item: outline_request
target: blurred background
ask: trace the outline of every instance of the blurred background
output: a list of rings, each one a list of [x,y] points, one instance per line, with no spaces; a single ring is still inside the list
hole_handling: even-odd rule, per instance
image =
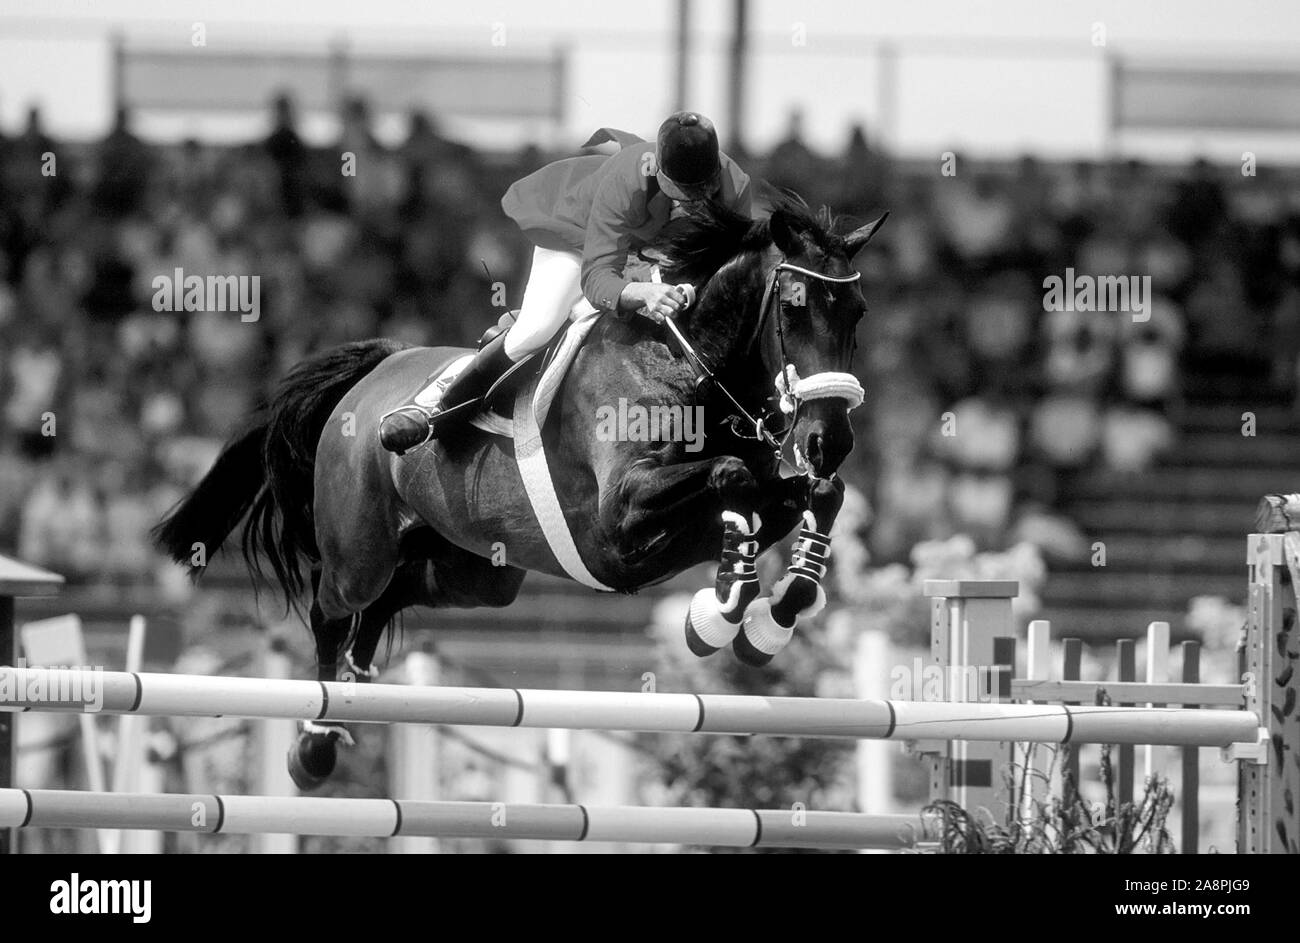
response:
[[[101,2],[0,3],[0,551],[67,575],[63,597],[21,603],[20,618],[78,613],[94,664],[120,665],[130,615],[148,618],[147,663],[161,669],[239,671],[272,633],[289,638],[302,676],[310,641],[265,595],[258,606],[234,556],[218,557],[197,591],[151,549],[146,530],[205,471],[224,439],[290,365],[328,345],[382,334],[415,343],[471,344],[494,319],[491,283],[504,281],[513,307],[526,279],[530,246],[498,207],[510,182],[575,149],[600,125],[651,135],[666,113],[687,106],[712,116],[729,151],[749,173],[859,222],[889,209],[890,223],[860,262],[869,313],[858,338],[866,404],[854,413],[859,445],[841,472],[854,490],[838,531],[834,604],[785,676],[707,668],[737,690],[829,693],[854,687],[855,632],[870,626],[904,645],[924,646],[923,576],[1014,576],[1026,587],[1019,610],[1093,642],[1138,636],[1152,619],[1227,651],[1245,596],[1243,540],[1260,494],[1296,489],[1300,336],[1300,10],[1287,2],[862,4],[676,0],[591,6],[574,2],[223,4]],[[703,569],[635,597],[601,598],[534,575],[514,608],[405,616],[406,647],[435,648],[451,682],[626,690],[650,670],[685,683],[697,676],[656,643],[680,647],[680,596],[710,581]],[[262,317],[154,312],[151,279],[175,270],[260,274]],[[574,762],[574,776],[614,802],[655,787],[689,800],[690,769],[646,775],[637,764],[676,748],[600,742]],[[1043,310],[1043,280],[1066,272],[1150,277],[1151,317]],[[484,737],[453,762],[462,799],[520,777],[553,788],[546,744]],[[855,803],[853,753],[845,747],[826,795]],[[32,741],[54,770],[64,733],[54,729]],[[888,797],[905,805],[920,782],[912,770]],[[237,752],[214,766],[232,776],[244,766]],[[357,175],[340,175],[340,153],[356,154]],[[384,791],[359,771],[353,785]]]

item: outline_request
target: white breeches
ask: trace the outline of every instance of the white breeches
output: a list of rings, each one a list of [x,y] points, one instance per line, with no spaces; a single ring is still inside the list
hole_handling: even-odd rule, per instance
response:
[[[580,283],[582,259],[578,252],[558,251],[538,247],[534,249],[530,273],[516,320],[507,333],[504,346],[507,356],[516,362],[545,345],[571,315],[582,315],[596,310],[583,296]]]

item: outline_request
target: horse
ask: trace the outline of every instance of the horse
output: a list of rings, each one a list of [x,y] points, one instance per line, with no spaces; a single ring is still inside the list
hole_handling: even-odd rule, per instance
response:
[[[607,589],[630,594],[709,560],[720,560],[715,585],[696,594],[686,623],[687,643],[696,654],[707,655],[729,643],[743,660],[762,665],[788,640],[796,619],[825,603],[820,583],[844,486],[835,473],[854,445],[849,410],[862,401],[862,389],[851,372],[857,326],[867,310],[853,263],[885,218],[839,236],[828,212],[816,214],[791,194],[775,197],[769,218],[754,220],[712,203],[697,206],[669,225],[653,243],[666,282],[691,286],[696,301],[670,323],[605,313],[592,326],[557,392],[540,434],[565,522],[588,573]],[[204,564],[243,523],[242,549],[250,575],[274,582],[300,614],[307,599],[319,680],[371,680],[376,646],[399,612],[408,607],[504,607],[513,603],[528,570],[572,579],[549,544],[526,494],[511,439],[469,427],[396,457],[377,442],[378,419],[424,380],[467,351],[372,340],[344,344],[299,363],[224,446],[208,473],[153,529],[158,544],[197,579]],[[599,409],[619,402],[692,408],[707,420],[702,444],[673,436],[595,435]],[[302,789],[316,788],[335,768],[337,740],[349,738],[340,725],[307,722],[289,754],[290,773]],[[754,559],[803,521],[790,568],[769,599],[760,599]]]

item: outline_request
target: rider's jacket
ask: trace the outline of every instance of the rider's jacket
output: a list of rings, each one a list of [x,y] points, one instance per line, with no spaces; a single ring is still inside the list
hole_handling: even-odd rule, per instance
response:
[[[620,293],[630,280],[623,276],[627,255],[647,244],[669,220],[673,201],[660,191],[656,177],[655,144],[623,131],[601,128],[584,147],[615,140],[622,148],[613,156],[582,156],[555,161],[512,185],[501,202],[505,212],[535,244],[544,248],[582,253],[581,285],[585,297],[600,310],[615,310]],[[718,201],[746,215],[753,215],[750,177],[725,153],[721,155],[722,175]]]

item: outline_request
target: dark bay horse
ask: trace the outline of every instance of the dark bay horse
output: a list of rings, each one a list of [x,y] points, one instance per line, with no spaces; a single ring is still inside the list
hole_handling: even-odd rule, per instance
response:
[[[829,529],[844,493],[835,471],[854,445],[848,413],[863,394],[850,373],[857,326],[866,309],[851,262],[884,220],[835,236],[828,215],[815,216],[794,199],[781,198],[768,220],[753,221],[709,205],[670,225],[656,248],[667,260],[664,281],[695,286],[698,301],[675,320],[698,359],[686,356],[667,327],[638,316],[603,316],[591,329],[541,429],[554,486],[575,544],[589,572],[608,588],[627,593],[665,580],[698,563],[721,558],[716,586],[697,595],[687,627],[691,649],[705,655],[733,640],[738,656],[761,664],[785,643],[797,615],[819,605]],[[178,563],[193,566],[199,547],[210,557],[243,522],[244,556],[255,575],[266,562],[291,605],[308,601],[320,680],[369,679],[377,644],[397,613],[408,606],[446,607],[509,606],[529,570],[568,577],[553,554],[524,491],[511,440],[470,427],[397,457],[377,444],[378,419],[428,376],[466,351],[449,348],[411,348],[383,339],[335,347],[295,367],[243,430],[231,439],[201,482],[158,526],[155,536]],[[598,412],[621,402],[698,408],[705,424],[704,443],[595,435]],[[308,723],[290,757],[291,773],[302,788],[317,786],[333,769],[341,727]],[[768,600],[759,600],[753,559],[803,521],[790,572]],[[781,476],[780,441],[790,440],[800,474]]]

